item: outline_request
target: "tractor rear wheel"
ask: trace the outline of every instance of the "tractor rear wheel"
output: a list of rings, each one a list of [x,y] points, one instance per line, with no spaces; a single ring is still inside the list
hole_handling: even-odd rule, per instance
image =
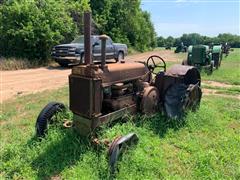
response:
[[[58,62],[58,63],[61,67],[65,67],[65,68],[69,67],[69,63],[67,62]]]
[[[164,98],[164,107],[166,115],[171,118],[175,118],[178,119],[182,117],[186,111],[191,110],[196,110],[200,105],[202,94],[201,90],[198,84],[194,85],[193,84],[187,85],[182,83],[178,83],[171,86],[167,91]]]
[[[42,137],[47,133],[48,125],[49,124],[53,124],[53,117],[59,112],[64,110],[65,108],[64,104],[56,102],[51,102],[45,106],[40,113],[37,119],[35,127],[36,129],[36,134],[38,137]]]

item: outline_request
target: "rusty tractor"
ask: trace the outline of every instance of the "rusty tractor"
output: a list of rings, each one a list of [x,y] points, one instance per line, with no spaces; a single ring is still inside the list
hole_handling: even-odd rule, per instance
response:
[[[91,13],[84,13],[84,20],[85,56],[85,62],[77,66],[73,67],[72,72],[69,76],[70,109],[73,113],[72,128],[78,133],[85,136],[92,135],[96,128],[102,125],[122,118],[127,113],[133,114],[138,113],[146,115],[151,115],[158,112],[164,112],[169,117],[174,119],[181,117],[187,110],[195,110],[199,107],[202,93],[200,88],[201,80],[199,71],[193,66],[174,65],[171,69],[166,70],[166,63],[161,57],[153,55],[146,60],[146,62],[118,63],[106,64],[105,52],[106,44],[106,35],[101,35],[101,51],[102,55],[101,64],[94,64],[92,60],[90,39],[91,31]],[[63,103],[50,103],[45,107],[37,118],[36,127],[37,136],[44,136],[48,128],[48,124],[57,112],[64,108]],[[136,142],[138,139],[135,133],[116,138],[109,147],[110,164],[114,164],[117,158],[123,143],[127,144],[130,140]]]

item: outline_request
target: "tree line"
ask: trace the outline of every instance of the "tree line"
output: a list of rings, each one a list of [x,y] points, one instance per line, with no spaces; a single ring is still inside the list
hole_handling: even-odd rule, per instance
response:
[[[93,18],[93,34],[108,34],[114,41],[124,43],[135,48],[137,51],[143,51],[156,47],[156,36],[153,25],[150,19],[150,14],[140,8],[140,0],[55,0],[0,0],[0,56],[9,56],[32,59],[39,59],[43,61],[49,58],[51,49],[56,44],[69,42],[79,35],[83,33],[83,19],[82,19],[84,11],[91,11]]]
[[[239,35],[235,35],[228,33],[219,34],[217,37],[213,37],[203,36],[199,34],[195,33],[190,33],[192,34],[183,34],[181,37],[177,38],[170,36],[166,38],[162,37],[163,36],[157,37],[157,46],[160,47],[172,47],[180,45],[182,41],[186,46],[198,44],[202,44],[209,45],[213,43],[214,44],[219,44],[228,43],[231,47],[236,48],[240,48],[240,37]]]
[[[195,33],[191,34],[184,34],[179,38],[174,38],[170,36],[166,38],[160,37],[157,38],[149,13],[140,8],[141,0],[56,0],[0,0],[0,56],[11,57],[17,57],[30,59],[38,59],[44,61],[49,58],[51,49],[54,45],[61,43],[69,43],[77,36],[83,33],[83,15],[84,11],[91,11],[93,19],[93,34],[106,34],[112,37],[115,42],[125,43],[129,46],[139,51],[143,51],[151,49],[157,46],[176,46],[182,42],[186,45],[195,44],[203,44],[228,42],[233,47],[240,47],[240,39],[238,35],[224,34],[220,34],[215,38],[200,35]]]

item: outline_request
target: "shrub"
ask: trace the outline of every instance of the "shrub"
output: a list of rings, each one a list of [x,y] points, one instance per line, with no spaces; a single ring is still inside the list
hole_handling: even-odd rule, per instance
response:
[[[22,0],[20,1],[14,0],[5,2],[0,8],[1,13],[0,16],[0,49],[1,53],[5,56],[11,56],[32,59],[37,59],[46,60],[53,45],[66,40],[71,39],[77,34],[76,26],[73,22],[72,18],[69,16],[63,3],[59,3],[59,1],[51,0]]]

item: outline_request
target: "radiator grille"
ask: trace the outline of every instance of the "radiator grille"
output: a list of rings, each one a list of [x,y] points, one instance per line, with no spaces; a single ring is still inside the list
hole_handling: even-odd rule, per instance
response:
[[[101,106],[102,102],[101,95],[101,80],[96,80],[96,79],[80,77],[81,76],[70,75],[69,78],[70,98],[70,109],[71,109],[73,113],[89,118],[99,115],[101,112]]]

